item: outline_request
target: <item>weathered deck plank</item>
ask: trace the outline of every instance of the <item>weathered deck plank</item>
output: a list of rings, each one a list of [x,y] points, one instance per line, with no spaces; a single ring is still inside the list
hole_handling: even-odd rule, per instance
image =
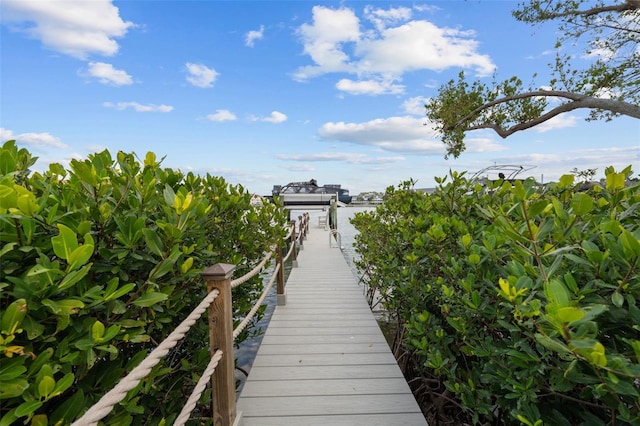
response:
[[[313,227],[298,258],[299,267],[292,270],[287,285],[287,304],[276,308],[238,401],[238,410],[242,412],[244,426],[324,426],[328,425],[343,426],[427,426],[426,422],[368,306],[357,282],[339,249],[329,247],[328,231]]]

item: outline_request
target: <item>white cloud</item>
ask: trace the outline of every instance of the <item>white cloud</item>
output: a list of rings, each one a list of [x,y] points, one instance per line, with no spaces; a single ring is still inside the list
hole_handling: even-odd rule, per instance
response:
[[[408,98],[402,105],[404,111],[410,114],[414,115],[425,116],[426,112],[425,105],[429,99],[425,97],[419,96],[418,97]]]
[[[113,108],[117,110],[123,110],[131,108],[137,112],[162,112],[164,113],[172,111],[174,107],[163,104],[157,105],[153,104],[149,104],[145,105],[137,102],[119,102],[115,103],[109,102],[104,102],[102,106],[109,108]]]
[[[556,116],[532,128],[539,133],[543,133],[552,130],[563,128],[571,127],[575,127],[578,121],[578,117],[564,113]]]
[[[15,139],[11,130],[0,128],[0,142],[4,142],[8,140],[12,140]]]
[[[101,145],[95,144],[91,144],[87,146],[87,150],[90,152],[94,153],[98,153],[108,149],[108,147]]]
[[[380,33],[379,37],[363,40],[358,44],[356,52],[362,59],[359,64],[359,69],[369,72],[380,73],[392,73],[396,75],[400,75],[405,72],[425,69],[439,71],[449,68],[472,68],[479,76],[487,76],[492,74],[495,67],[488,55],[477,54],[478,42],[472,38],[475,34],[471,31],[465,31],[449,28],[441,28],[428,21],[411,21],[401,26],[387,29]]]
[[[304,154],[280,154],[275,157],[282,160],[301,162],[315,162],[338,161],[353,164],[385,164],[403,161],[406,159],[402,156],[388,157],[372,157],[366,154],[356,153],[334,152],[324,152],[326,153]]]
[[[303,80],[329,72],[346,72],[355,71],[354,67],[348,63],[350,58],[342,49],[342,43],[357,42],[360,38],[359,21],[352,10],[343,8],[336,10],[320,6],[314,6],[312,10],[313,18],[313,24],[303,24],[296,30],[304,46],[304,53],[309,55],[316,65],[314,66],[302,67],[293,75],[296,79]]]
[[[209,68],[202,64],[186,63],[186,67],[189,74],[186,79],[191,84],[197,87],[206,88],[212,87],[219,74],[215,69]]]
[[[433,128],[421,119],[410,116],[392,117],[385,119],[377,119],[362,123],[329,122],[324,124],[319,130],[320,138],[327,140],[376,147],[384,151],[401,153],[409,155],[436,155],[443,156],[445,152],[445,146],[437,136]],[[504,146],[490,139],[466,138],[467,152],[488,152],[505,150]]]
[[[224,109],[219,109],[213,114],[208,114],[206,117],[208,120],[216,122],[233,121],[237,120],[237,116],[228,110]]]
[[[615,170],[619,171],[631,164],[640,164],[640,147],[609,147],[594,149],[582,149],[560,152],[551,154],[547,153],[532,153],[514,156],[507,156],[494,159],[500,164],[534,164],[539,166],[528,173],[540,181],[548,182],[558,180],[560,176],[570,173],[572,169],[577,168],[578,170],[597,169],[595,180],[603,178],[606,167],[613,166]],[[634,172],[638,172],[637,167]]]
[[[264,36],[264,29],[265,29],[263,25],[261,25],[259,30],[252,30],[247,33],[245,39],[245,45],[249,47],[253,47],[256,40],[261,40]]]
[[[307,172],[316,171],[315,167],[312,166],[308,164],[293,164],[295,165],[290,165],[284,168],[287,169],[285,170],[300,172]]]
[[[368,5],[365,9],[365,16],[374,26],[367,29],[352,9],[345,8],[334,9],[317,5],[313,9],[313,21],[299,26],[297,33],[306,53],[314,64],[298,68],[293,75],[294,79],[302,81],[328,73],[345,73],[357,75],[359,82],[343,78],[335,87],[353,94],[397,94],[402,86],[394,84],[407,72],[422,70],[441,71],[448,68],[461,68],[474,70],[478,76],[491,75],[496,68],[489,56],[478,52],[479,44],[475,39],[475,32],[453,28],[439,27],[426,20],[412,20],[412,10],[406,7],[379,9]],[[386,88],[394,90],[381,90],[381,82],[385,82]]]
[[[132,77],[124,71],[115,69],[111,64],[100,62],[89,62],[87,72],[85,75],[98,79],[99,82],[103,84],[109,84],[117,86],[129,85],[133,83]]]
[[[51,147],[59,149],[67,149],[70,147],[62,142],[59,138],[47,133],[23,133],[14,135],[12,131],[8,129],[0,128],[0,141],[15,140],[19,143],[34,147]]]
[[[404,117],[392,117],[384,119],[375,119],[367,122],[361,123],[329,122],[324,124],[319,130],[319,134],[323,139],[330,140],[351,142],[363,145],[376,145],[381,142],[386,141],[421,140],[425,138],[434,136],[425,127],[422,120],[406,116]]]
[[[262,117],[250,116],[249,119],[251,121],[258,121],[274,123],[280,123],[285,122],[288,118],[286,115],[278,111],[272,111],[269,117]]]
[[[507,150],[507,147],[494,139],[489,138],[467,137],[465,140],[465,147],[466,145],[465,153],[477,153],[496,152],[503,151]]]
[[[341,91],[356,95],[363,94],[373,95],[388,94],[399,94],[404,92],[404,86],[395,84],[390,80],[365,80],[355,81],[348,79],[342,79],[336,84],[336,88]]]
[[[115,39],[123,37],[134,24],[123,20],[119,15],[119,9],[113,5],[111,0],[67,0],[63,1],[55,0],[2,0],[3,14],[2,20],[13,24],[9,27],[15,31],[23,32],[30,37],[41,41],[46,48],[81,59],[86,59],[89,55],[96,54],[106,56],[111,56],[118,52],[119,46]]]
[[[412,15],[412,9],[405,7],[391,8],[387,10],[374,8],[373,6],[367,5],[364,10],[365,17],[374,24],[379,31],[385,29],[388,25],[397,24],[409,20]]]

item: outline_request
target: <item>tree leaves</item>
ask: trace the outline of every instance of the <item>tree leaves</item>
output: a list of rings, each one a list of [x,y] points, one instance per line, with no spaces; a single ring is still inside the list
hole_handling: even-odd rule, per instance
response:
[[[197,272],[217,262],[239,262],[238,273],[248,272],[263,256],[264,252],[284,235],[285,215],[274,205],[250,206],[250,193],[227,184],[222,178],[189,174],[162,168],[154,153],[146,154],[143,167],[134,154],[118,153],[115,160],[107,150],[70,163],[70,171],[55,163],[41,174],[27,171],[35,160],[26,149],[18,149],[13,141],[0,146],[0,152],[0,218],[0,286],[3,304],[0,321],[0,425],[21,422],[35,424],[71,423],[132,368],[185,318],[207,292]],[[192,386],[208,361],[205,344],[208,334],[206,321],[199,321],[181,343],[181,350],[171,354],[174,367],[154,370],[155,380],[131,393],[104,424],[120,424],[138,411],[146,423],[158,424],[162,418],[173,419],[184,403],[183,390]],[[262,282],[255,278],[233,294],[236,315],[245,314],[244,305],[255,299]]]
[[[563,113],[577,109],[590,109],[589,120],[608,119],[618,115],[640,118],[640,72],[638,68],[639,53],[637,31],[637,19],[638,3],[629,1],[597,4],[584,0],[573,1],[539,0],[522,3],[514,13],[516,19],[534,24],[551,21],[557,22],[559,38],[554,48],[563,50],[585,46],[584,52],[558,53],[552,71],[554,75],[550,82],[534,84],[524,88],[521,78],[515,76],[500,82],[494,80],[489,86],[477,80],[469,83],[461,72],[457,81],[452,80],[439,88],[438,96],[431,98],[426,105],[426,115],[434,128],[440,135],[446,148],[445,158],[451,155],[456,159],[465,149],[465,132],[479,129],[492,129],[503,139],[519,131],[532,128]],[[592,58],[589,62],[575,59],[587,57]],[[548,108],[550,99],[554,101],[552,107]],[[548,87],[542,91],[538,87]]]
[[[359,231],[355,245],[360,258],[356,262],[370,291],[380,297],[401,339],[394,348],[415,375],[409,380],[433,383],[423,396],[448,410],[448,398],[455,397],[456,404],[478,416],[458,422],[490,423],[500,421],[539,424],[607,423],[613,415],[631,424],[640,409],[636,380],[640,375],[638,331],[640,290],[640,182],[628,179],[631,169],[618,172],[607,167],[608,184],[576,193],[575,175],[567,175],[542,190],[526,183],[508,184],[490,192],[452,174],[438,179],[439,185],[434,194],[422,195],[407,185],[388,189],[384,204],[373,211],[358,213],[352,221]],[[493,418],[496,408],[511,418]],[[444,398],[434,389],[448,389]],[[481,383],[486,393],[479,392],[476,383]]]

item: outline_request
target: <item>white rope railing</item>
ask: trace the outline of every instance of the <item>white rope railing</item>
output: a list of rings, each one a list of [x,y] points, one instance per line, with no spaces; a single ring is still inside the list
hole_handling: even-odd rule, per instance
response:
[[[182,339],[192,326],[220,293],[217,289],[207,295],[202,301],[182,323],[156,348],[136,367],[115,386],[112,390],[107,393],[82,416],[82,417],[72,424],[72,426],[91,426],[95,425],[111,411],[115,405],[122,401],[126,396],[127,392],[137,386],[141,380],[149,374],[154,366]]]
[[[273,255],[273,251],[267,254],[260,263],[249,272],[243,276],[231,281],[231,288],[235,288],[244,283],[254,276],[258,274],[262,269],[266,263],[271,257]]]
[[[113,410],[114,406],[122,401],[130,390],[137,386],[143,378],[147,376],[155,365],[182,339],[204,312],[220,294],[219,289],[213,289],[181,324],[165,339],[136,367],[96,403],[80,418],[74,422],[71,426],[94,426]],[[222,351],[218,350],[214,354],[173,425],[182,426],[189,420],[191,414],[215,371],[216,367],[224,355]],[[283,264],[279,263],[274,269],[270,280],[251,310],[233,332],[234,341],[246,327],[257,312],[271,288]],[[230,282],[231,289],[239,286],[260,273],[273,254],[275,247],[252,270],[243,276]],[[291,244],[287,256],[282,259],[283,263],[291,256],[296,244]],[[285,240],[290,239],[295,230],[295,224],[290,228]],[[301,241],[303,234],[301,231],[296,237],[295,242]],[[300,226],[302,231],[302,222]]]
[[[289,248],[288,252],[287,253],[283,258],[283,262],[284,262],[288,261],[293,252],[295,246],[293,243]]]
[[[182,410],[174,422],[173,426],[183,426],[189,419],[197,403],[209,382],[220,360],[222,359],[223,355],[222,351],[218,350],[211,359],[203,374],[199,380]]]
[[[272,251],[267,254],[260,263],[249,272],[243,276],[231,281],[231,288],[234,288],[244,283],[254,276],[258,274],[263,268],[266,263],[272,256],[276,248],[272,246]],[[294,229],[293,227],[289,227],[289,232],[284,240],[289,239]]]
[[[281,265],[279,263],[274,269],[271,279],[268,284],[265,288],[260,297],[253,306],[249,313],[245,317],[243,320],[236,328],[233,332],[233,339],[235,340],[238,336],[246,327],[253,317],[258,310],[272,286],[274,282]]]

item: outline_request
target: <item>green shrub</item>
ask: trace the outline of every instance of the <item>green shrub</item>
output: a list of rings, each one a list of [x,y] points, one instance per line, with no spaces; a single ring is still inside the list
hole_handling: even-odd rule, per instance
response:
[[[6,142],[0,149],[0,283],[1,294],[0,355],[0,425],[16,422],[38,425],[67,424],[82,414],[134,367],[186,317],[207,292],[199,271],[218,262],[238,264],[237,277],[247,272],[259,262],[269,247],[284,236],[286,221],[275,205],[250,206],[251,195],[244,188],[227,184],[222,178],[189,174],[161,167],[154,154],[149,152],[141,164],[134,155],[119,152],[115,160],[107,150],[90,156],[85,160],[72,160],[68,170],[59,164],[51,164],[45,173],[32,173],[28,170],[36,161],[26,149],[18,149],[14,141]],[[106,418],[108,424],[159,424],[163,418],[169,423],[177,416],[208,360],[208,334],[205,317]],[[259,278],[255,278],[234,291],[236,317],[243,317],[263,287]],[[211,391],[203,396],[205,417]]]
[[[607,169],[605,186],[597,185],[585,192],[576,191],[572,175],[563,176],[559,182],[540,189],[533,180],[495,183],[486,189],[455,172],[440,180],[436,193],[429,195],[412,190],[412,181],[387,190],[384,204],[374,211],[358,214],[352,221],[359,232],[356,241],[359,268],[367,273],[368,284],[382,295],[384,304],[397,318],[397,343],[417,393],[431,416],[463,412],[460,422],[539,425],[610,424],[640,424],[640,184],[624,181],[631,173],[630,167],[619,173]]]

